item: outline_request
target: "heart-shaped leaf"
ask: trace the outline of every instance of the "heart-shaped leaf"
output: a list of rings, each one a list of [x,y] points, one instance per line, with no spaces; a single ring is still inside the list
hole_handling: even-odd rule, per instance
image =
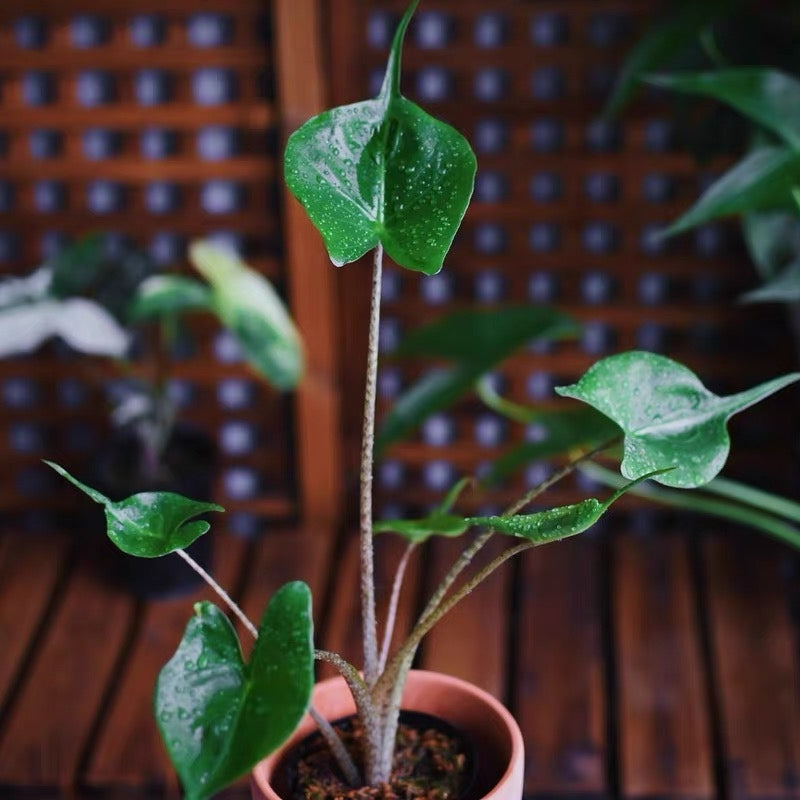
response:
[[[675,91],[712,98],[732,107],[754,122],[775,133],[796,150],[800,148],[800,82],[792,76],[774,69],[755,67],[743,67],[716,70],[705,72],[684,72],[647,76],[646,81],[654,85]]]
[[[146,279],[139,287],[137,293],[128,309],[128,317],[134,321],[158,317],[163,317],[188,311],[213,309],[213,296],[209,288],[200,282],[178,275],[157,275]]]
[[[145,492],[136,494],[118,502],[112,501],[96,490],[80,482],[59,465],[49,461],[44,462],[99,504],[104,505],[107,524],[107,535],[120,550],[131,555],[148,558],[159,557],[187,547],[209,530],[210,524],[204,520],[192,520],[196,516],[212,511],[225,511],[217,504],[193,500],[171,492]]]
[[[394,37],[382,88],[376,99],[333,109],[309,120],[288,139],[284,166],[287,185],[303,206],[321,234],[332,261],[339,266],[354,261],[380,244],[398,265],[429,274],[438,273],[464,215],[473,190],[477,161],[466,139],[452,127],[432,117],[400,94],[400,65],[403,40],[417,1],[404,14]]]
[[[292,582],[279,589],[272,598],[261,621],[258,637],[249,662],[244,662],[236,634],[225,614],[210,602],[198,603],[175,655],[162,669],[157,682],[155,697],[156,718],[165,744],[183,785],[187,800],[203,800],[224,788],[285,742],[294,730],[307,709],[314,681],[313,630],[311,615],[311,595],[306,583]]]
[[[389,444],[407,434],[433,413],[450,406],[472,389],[479,377],[507,358],[520,347],[535,339],[562,339],[576,335],[578,328],[569,317],[551,309],[526,306],[512,306],[497,310],[457,311],[414,331],[401,344],[397,352],[401,356],[419,356],[448,359],[456,362],[454,366],[429,373],[398,399],[382,422],[376,441],[376,451],[380,452]]]
[[[800,182],[800,153],[788,146],[760,146],[753,150],[707,189],[694,205],[662,233],[668,236],[682,232],[717,218],[750,211],[765,211],[792,207],[792,188]]]
[[[270,283],[259,273],[251,269],[232,254],[204,242],[195,242],[190,247],[189,254],[192,264],[210,283],[212,290],[212,307],[222,321],[236,336],[251,367],[279,389],[290,389],[297,385],[303,371],[303,355],[299,335],[282,301]]]
[[[655,478],[661,484],[681,488],[694,488],[709,482],[724,466],[730,447],[726,424],[730,417],[799,379],[800,374],[795,373],[778,378],[733,396],[720,397],[707,390],[691,370],[667,357],[645,352],[631,351],[603,359],[590,368],[576,384],[555,389],[559,394],[583,401],[609,417],[622,428],[624,435],[624,456],[621,466],[622,474],[631,479],[662,468],[675,467],[672,471]]]

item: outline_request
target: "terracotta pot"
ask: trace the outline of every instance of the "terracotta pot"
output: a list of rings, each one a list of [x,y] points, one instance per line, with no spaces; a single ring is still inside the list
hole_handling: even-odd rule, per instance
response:
[[[500,702],[486,692],[462,680],[430,671],[411,671],[403,694],[402,707],[409,710],[423,711],[446,720],[474,741],[478,759],[477,791],[473,796],[482,800],[518,800],[522,797],[524,754],[523,740],[516,721]],[[285,746],[257,765],[252,774],[252,793],[254,800],[284,800],[272,787],[271,782],[275,769],[287,750],[315,729],[314,721],[307,715]],[[314,690],[311,704],[327,719],[332,720],[355,713],[354,703],[343,679],[338,677],[318,683]]]

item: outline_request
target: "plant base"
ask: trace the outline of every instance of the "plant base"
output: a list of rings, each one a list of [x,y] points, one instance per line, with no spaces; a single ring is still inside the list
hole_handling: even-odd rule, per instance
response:
[[[452,677],[425,671],[411,671],[404,691],[402,704],[404,709],[428,713],[445,720],[474,741],[478,763],[477,775],[470,796],[474,800],[519,800],[522,795],[524,749],[521,733],[511,714],[492,696],[471,684]],[[254,800],[291,800],[279,793],[273,785],[276,770],[285,753],[315,729],[314,721],[307,714],[293,736],[284,747],[257,765],[252,774],[252,791]],[[334,678],[322,682],[315,687],[312,703],[316,710],[330,721],[355,713],[353,700],[342,678]]]

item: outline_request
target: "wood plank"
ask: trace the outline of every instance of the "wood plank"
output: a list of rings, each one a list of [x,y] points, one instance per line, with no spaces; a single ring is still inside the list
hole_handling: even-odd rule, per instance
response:
[[[675,796],[701,798],[715,796],[712,735],[694,592],[692,587],[688,548],[685,538],[663,531],[651,534],[619,536],[615,541],[612,589],[618,666],[621,785],[625,797]]]
[[[505,698],[507,691],[508,643],[508,608],[511,598],[511,574],[507,564],[493,574],[455,607],[428,635],[422,645],[421,664],[424,668],[438,671],[467,680],[485,689],[501,700]],[[433,591],[435,584],[455,560],[465,545],[463,540],[443,540],[434,540],[429,560],[432,566],[428,594]],[[482,565],[509,546],[507,539],[497,538],[488,544],[476,563]],[[474,566],[466,574],[473,574]]]
[[[533,550],[522,557],[517,636],[517,656],[515,692],[515,713],[522,731],[526,750],[525,793],[550,796],[569,793],[606,794],[606,705],[602,632],[601,565],[600,543],[593,538],[581,538]]]
[[[189,596],[173,600],[149,603],[144,606],[139,629],[115,687],[113,699],[99,729],[93,750],[89,755],[82,783],[93,787],[126,786],[130,788],[148,786],[176,788],[176,778],[160,739],[152,709],[153,690],[158,672],[177,647],[191,613],[193,603],[201,599],[214,600],[216,596],[210,589],[202,588]],[[223,587],[232,588],[238,579],[247,551],[247,542],[232,536],[219,536],[214,542],[213,574]]]
[[[363,652],[361,636],[361,613],[359,591],[359,543],[358,536],[353,535],[348,538],[341,556],[332,568],[332,579],[331,603],[326,627],[321,638],[324,647],[338,653],[360,668],[363,663]],[[375,539],[375,570],[379,645],[383,635],[383,626],[396,568],[406,545],[399,537],[380,536]],[[419,589],[421,556],[419,552],[410,560],[405,578],[396,620],[394,643],[398,643],[401,637],[409,631],[417,612],[416,601]],[[320,672],[321,677],[328,677],[337,673],[327,665],[321,665]]]
[[[70,542],[64,535],[26,534],[7,532],[0,539],[0,709],[11,700],[9,693],[30,650],[41,624],[66,561]]]
[[[318,626],[323,614],[323,603],[332,565],[330,554],[334,544],[335,536],[332,530],[315,531],[284,529],[269,532],[259,540],[251,557],[247,581],[242,595],[241,606],[250,619],[257,624],[274,592],[289,580],[304,580],[309,586],[312,593],[315,625]]]
[[[708,537],[703,546],[715,679],[719,699],[723,761],[729,796],[735,800],[755,798],[799,798],[800,792],[800,663],[797,648],[797,632],[791,621],[787,593],[787,566],[797,559],[788,549],[775,546],[754,534],[740,538],[732,533]]]
[[[86,558],[79,561],[70,579],[0,736],[0,784],[21,785],[31,787],[69,787],[74,783],[80,760],[93,727],[133,618],[134,605],[131,599],[101,582]],[[28,582],[34,578],[29,572]]]
[[[342,443],[341,439],[338,310],[334,271],[320,238],[301,206],[284,185],[284,244],[293,314],[303,335],[307,358],[306,373],[296,395],[297,424],[295,434],[303,519],[306,527],[338,525],[342,514]],[[276,69],[279,95],[281,99],[280,128],[283,142],[301,124],[325,108],[325,83],[323,74],[319,0],[276,0],[273,5],[276,40]]]

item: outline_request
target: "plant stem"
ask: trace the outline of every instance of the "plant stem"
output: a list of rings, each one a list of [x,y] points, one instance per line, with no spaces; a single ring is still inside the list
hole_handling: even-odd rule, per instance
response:
[[[381,729],[379,715],[369,689],[355,667],[337,654],[323,650],[315,650],[314,656],[316,660],[323,661],[330,663],[339,671],[350,689],[359,716],[364,726],[365,739],[364,758],[367,783],[373,786],[376,782],[375,776],[379,761],[381,744]]]
[[[243,611],[233,600],[230,596],[214,579],[209,573],[205,570],[183,549],[179,549],[175,551],[195,572],[197,572],[203,579],[217,594],[242,623],[254,639],[258,639],[258,631],[256,627],[248,618]]]
[[[417,621],[417,626],[430,615],[437,608],[444,598],[447,592],[461,573],[472,561],[479,551],[486,545],[495,532],[490,529],[480,534],[476,538],[461,554],[440,583]],[[578,466],[618,441],[619,437],[615,437],[598,446],[574,459],[540,483],[533,487],[504,511],[502,516],[512,516],[530,503],[549,488],[572,473]]]
[[[417,624],[402,647],[396,654],[384,672],[382,678],[389,682],[388,676],[398,673],[409,654],[414,652],[422,639],[449,611],[470,593],[506,561],[516,555],[538,545],[533,542],[526,541],[503,552],[477,573],[456,592],[443,602],[431,613]],[[378,689],[384,688],[379,684]]]
[[[362,627],[364,654],[364,670],[366,685],[371,688],[375,685],[378,675],[378,657],[374,578],[374,564],[372,518],[372,492],[374,436],[380,307],[383,249],[382,244],[375,247],[370,313],[361,457],[360,476],[360,539]]]
[[[393,636],[400,594],[405,574],[410,557],[416,548],[416,543],[411,542],[407,547],[397,567],[393,584],[388,608],[383,640],[378,665],[378,673],[382,672],[385,666]]]
[[[569,475],[582,464],[622,440],[620,436],[615,436],[573,459],[542,482],[531,489],[505,511],[503,516],[511,516],[517,513],[548,489]]]
[[[358,771],[350,755],[341,739],[331,724],[314,708],[310,706],[309,713],[317,725],[321,734],[330,748],[346,779],[351,787],[357,787],[361,785],[361,779]]]

